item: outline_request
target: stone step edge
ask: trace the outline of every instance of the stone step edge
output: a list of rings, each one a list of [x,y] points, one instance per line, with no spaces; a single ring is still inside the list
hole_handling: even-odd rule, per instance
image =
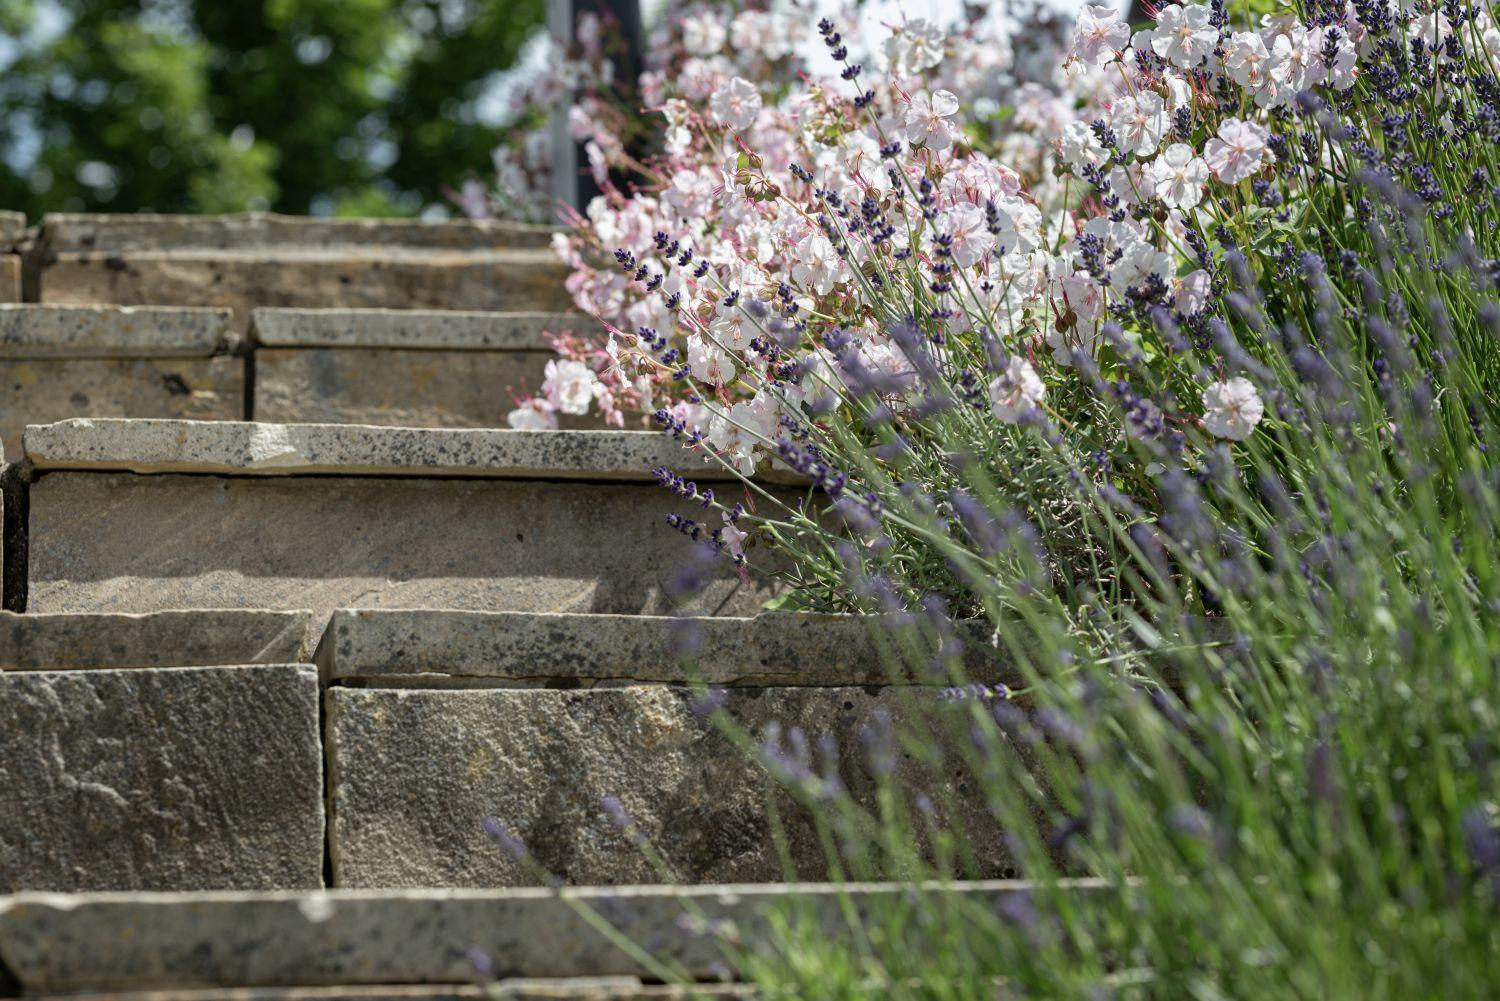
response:
[[[232,331],[233,310],[227,308],[170,306],[80,305],[25,303],[0,303],[0,360],[64,360],[124,358],[201,358],[238,353],[244,345]]]
[[[251,310],[249,336],[254,344],[261,348],[465,351],[549,352],[553,350],[541,334],[598,330],[599,322],[583,314],[534,311],[414,310],[370,308],[364,309],[332,309],[256,307]]]
[[[0,610],[0,678],[7,673],[198,667],[276,663],[311,663],[320,637],[311,610],[227,609],[165,610],[140,613],[96,612],[26,613]]]
[[[690,987],[650,983],[637,976],[610,976],[606,977],[508,978],[476,983],[348,985],[309,987],[226,987],[180,988],[27,995],[28,1001],[718,1001],[758,997],[755,986],[742,983],[696,983]]]
[[[831,936],[845,930],[844,909],[868,916],[873,908],[908,903],[914,891],[938,895],[928,900],[1000,915],[1008,902],[1035,894],[1036,884],[1011,879],[973,882],[718,885],[687,887],[646,886],[469,890],[46,894],[30,893],[0,898],[0,958],[26,993],[217,986],[331,986],[344,984],[471,983],[476,980],[470,949],[478,948],[509,976],[524,978],[651,975],[594,927],[580,907],[614,919],[634,942],[653,942],[656,956],[693,978],[708,980],[722,972],[723,944],[713,930],[732,930],[740,945],[753,948],[765,938],[764,907],[780,902],[809,906]],[[1118,890],[1109,880],[1084,878],[1058,884],[1065,892],[1085,895]]]
[[[648,431],[409,428],[334,424],[275,424],[256,422],[110,418],[76,418],[46,425],[30,425],[23,431],[23,456],[29,472],[68,471],[211,474],[229,476],[286,476],[315,475],[631,481],[655,482],[653,469],[663,465],[691,480],[732,481],[736,477],[710,456],[686,449],[661,433]],[[796,482],[790,474],[771,472],[757,477],[770,482]]]

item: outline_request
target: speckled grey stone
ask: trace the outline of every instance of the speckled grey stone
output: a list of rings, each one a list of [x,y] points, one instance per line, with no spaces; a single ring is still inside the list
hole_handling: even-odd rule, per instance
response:
[[[747,984],[698,984],[691,987],[643,983],[640,977],[624,975],[603,977],[505,978],[487,983],[412,985],[348,985],[325,987],[264,987],[188,988],[56,994],[29,994],[30,1001],[703,1001],[707,999],[739,999],[757,997],[756,988]]]
[[[667,611],[663,584],[679,573],[690,551],[689,542],[662,525],[679,500],[654,485],[341,477],[232,477],[45,472],[29,487],[29,610],[147,612],[169,608],[312,608],[323,623],[334,607],[410,607],[635,613]],[[708,589],[688,610],[713,614],[747,614],[771,597],[770,587],[741,584],[725,559]]]
[[[23,213],[11,211],[0,211],[0,251],[12,250],[19,244],[26,234],[26,218]]]
[[[641,431],[522,431],[507,429],[394,428],[353,425],[271,424],[256,422],[79,419],[26,428],[23,453],[36,469],[125,470],[142,473],[180,472],[275,476],[312,474],[438,476],[655,481],[651,469],[664,464],[698,480],[730,478],[724,467],[658,433]]]
[[[253,310],[250,332],[258,345],[289,348],[394,349],[458,351],[526,351],[551,350],[542,334],[575,331],[582,333],[598,329],[598,321],[578,313],[484,312],[448,310],[334,309],[265,309]]]
[[[518,397],[537,390],[544,380],[546,364],[558,357],[551,351],[468,351],[260,348],[255,352],[256,384],[254,418],[261,421],[365,424],[413,427],[504,427]],[[604,428],[600,418],[562,415],[563,428]]]
[[[28,992],[229,985],[264,986],[474,982],[470,948],[483,949],[503,976],[551,977],[649,974],[587,922],[580,904],[611,920],[637,943],[652,943],[655,958],[680,965],[688,976],[711,979],[724,969],[724,944],[716,935],[684,934],[683,923],[698,927],[696,917],[733,932],[745,947],[755,949],[767,941],[766,908],[795,902],[833,938],[849,935],[848,912],[862,918],[896,909],[909,914],[914,906],[912,888],[903,884],[596,888],[477,891],[434,890],[314,893],[26,895],[0,900],[0,953]],[[942,922],[980,908],[993,912],[1035,891],[1022,882],[994,881],[957,884],[919,898],[925,913]],[[1098,890],[1096,881],[1079,881],[1069,888],[1081,895]],[[943,907],[962,908],[951,916],[940,913]]]
[[[370,219],[314,218],[263,213],[205,215],[49,213],[43,216],[38,237],[45,250],[110,252],[183,248],[236,249],[261,247],[392,246],[432,249],[471,250],[548,246],[555,228],[506,222],[458,220],[432,222],[413,219]]]
[[[232,313],[224,309],[164,307],[68,306],[31,304],[0,305],[0,358],[128,358],[205,357],[228,349],[233,344],[230,335]]]
[[[732,685],[866,685],[890,683],[893,668],[881,658],[873,621],[857,616],[767,612],[757,616],[691,619],[651,616],[364,609],[336,611],[315,655],[326,676],[335,679],[390,679],[408,677],[430,684],[446,679],[493,679],[500,682],[577,682],[585,686],[619,680]],[[1008,675],[995,661],[974,657],[971,666],[973,680],[1001,680]],[[691,650],[691,661],[685,662],[678,653]]]
[[[0,889],[17,890],[163,890],[301,888],[321,886],[323,832],[318,680],[315,669],[306,665],[252,666],[0,673]]]
[[[20,256],[12,254],[0,254],[0,302],[11,303],[20,302],[22,298],[22,269]]]
[[[563,284],[567,271],[549,249],[483,250],[427,250],[396,246],[299,246],[287,244],[268,248],[226,249],[131,250],[100,252],[50,252],[40,257],[39,300],[45,303],[175,304],[234,308],[237,333],[244,333],[253,307],[369,308],[566,311],[572,304]]]
[[[118,418],[180,418],[198,420],[235,420],[244,418],[245,359],[228,356],[193,358],[0,359],[0,437],[13,456],[21,457],[23,427],[77,417]]]
[[[28,613],[0,612],[0,671],[25,671],[100,668],[134,668],[293,663],[310,662],[314,639],[310,612],[232,609],[153,612],[148,614]]]
[[[696,709],[692,690],[663,684],[581,690],[527,688],[446,690],[331,688],[326,697],[331,849],[335,885],[344,887],[537,885],[546,881],[533,864],[573,885],[660,883],[664,878],[600,805],[604,796],[616,796],[681,883],[773,881],[785,878],[765,800],[771,790],[760,766]],[[932,688],[724,688],[722,707],[734,724],[755,738],[799,728],[813,748],[831,737],[842,782],[857,800],[873,806],[875,786],[861,735],[878,713],[910,722],[921,707],[921,721],[965,735],[972,721],[966,707],[942,701]],[[939,804],[954,798],[988,876],[1007,874],[997,825],[966,791],[966,779],[931,773],[908,755],[894,750],[901,788],[922,788]],[[787,847],[800,878],[820,878],[828,872],[826,855],[807,816],[778,792]],[[482,827],[486,817],[497,818],[526,843],[530,857],[521,862],[497,845]]]

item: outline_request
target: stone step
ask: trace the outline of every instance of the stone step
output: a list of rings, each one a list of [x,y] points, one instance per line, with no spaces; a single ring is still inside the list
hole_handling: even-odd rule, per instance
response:
[[[912,909],[912,886],[901,884],[695,886],[468,891],[446,890],[148,894],[26,894],[0,899],[0,956],[27,993],[185,989],[212,987],[274,987],[476,983],[474,950],[480,950],[502,977],[543,978],[653,975],[596,928],[582,909],[603,916],[634,942],[644,944],[657,960],[692,978],[711,982],[724,974],[726,938],[754,950],[768,940],[767,908],[796,902],[836,940],[849,935],[849,918]],[[997,915],[1036,892],[1025,882],[991,881],[929,886],[922,900],[930,914],[942,907],[955,908],[951,916],[933,913],[937,920],[978,920],[979,915]],[[1109,889],[1096,880],[1068,883],[1067,891],[1084,896]]]
[[[150,990],[26,995],[33,1001],[698,1001],[757,997],[754,987],[743,984],[697,984],[690,987],[647,983],[637,976],[611,976],[607,977],[505,978],[486,983],[426,985],[349,985],[322,987],[179,988]]]
[[[0,306],[0,442],[11,455],[20,455],[23,426],[79,416],[239,420],[245,417],[245,359],[232,356],[238,346],[229,309],[167,307],[63,306],[23,304]]]
[[[22,300],[22,283],[23,261],[19,251],[26,236],[26,220],[22,213],[3,211],[0,215],[0,303],[17,302]]]
[[[201,422],[80,420],[26,429],[24,461],[30,477],[25,609],[48,612],[145,612],[171,608],[312,608],[324,620],[335,607],[444,607],[457,609],[634,613],[668,611],[668,583],[681,573],[691,551],[686,539],[664,526],[669,511],[703,518],[703,508],[655,486],[649,468],[664,462],[687,472],[696,456],[651,432],[461,430]],[[769,583],[742,580],[725,558],[708,587],[686,611],[725,614],[753,612],[772,594]],[[744,487],[729,482],[719,487],[731,499],[746,496]],[[714,467],[697,465],[700,480],[714,479]]]
[[[165,611],[143,614],[61,614],[0,612],[0,672],[189,667],[312,662],[318,636],[313,631],[312,613],[305,610],[278,611],[235,609]]]

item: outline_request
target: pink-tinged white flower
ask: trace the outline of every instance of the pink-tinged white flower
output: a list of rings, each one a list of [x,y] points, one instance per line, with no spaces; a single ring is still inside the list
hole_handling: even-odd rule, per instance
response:
[[[911,76],[940,65],[944,57],[945,34],[937,27],[928,23],[925,19],[915,19],[893,29],[892,34],[884,41],[884,49],[889,69],[898,76]]]
[[[693,377],[701,382],[715,386],[725,385],[734,379],[736,370],[730,355],[708,338],[698,334],[691,334],[686,337],[688,366]]]
[[[559,426],[555,414],[545,400],[533,398],[524,402],[507,415],[507,423],[510,428],[520,430],[553,430]]]
[[[1209,172],[1206,163],[1196,155],[1191,147],[1183,143],[1174,143],[1167,147],[1159,157],[1151,163],[1150,168],[1154,194],[1170,207],[1186,211],[1200,203]]]
[[[1113,103],[1110,114],[1110,123],[1117,136],[1122,151],[1142,157],[1151,156],[1158,147],[1162,137],[1170,126],[1170,118],[1160,96],[1151,91],[1143,91],[1135,95],[1125,95]]]
[[[724,524],[720,530],[720,538],[731,555],[735,557],[744,557],[744,543],[749,534],[740,529],[735,522],[731,520],[728,512],[723,512]]]
[[[1031,411],[1045,397],[1045,386],[1031,364],[1022,356],[1016,355],[1010,357],[1003,372],[988,385],[992,411],[999,420],[1008,423],[1015,423]]]
[[[994,232],[996,247],[1001,254],[1028,253],[1040,246],[1042,221],[1040,209],[1034,204],[1019,197],[999,196],[992,199],[997,209]]]
[[[691,55],[700,56],[708,56],[719,52],[723,47],[727,39],[727,33],[724,25],[714,13],[704,12],[683,19],[681,23],[683,48]]]
[[[1252,176],[1264,166],[1274,162],[1274,155],[1267,147],[1270,132],[1262,125],[1229,117],[1220,123],[1217,137],[1207,141],[1203,158],[1214,175],[1226,184],[1235,184]]]
[[[1264,405],[1256,388],[1247,378],[1236,377],[1214,384],[1203,392],[1202,401],[1205,410],[1203,421],[1205,428],[1217,437],[1238,441],[1249,437],[1264,415]]]
[[[1238,84],[1253,92],[1265,85],[1270,62],[1270,53],[1262,37],[1254,32],[1235,32],[1225,45],[1224,65],[1229,76]]]
[[[1152,34],[1151,47],[1156,54],[1171,63],[1184,69],[1196,69],[1204,60],[1212,57],[1218,41],[1218,29],[1212,24],[1210,7],[1200,4],[1185,6],[1173,4],[1161,8],[1157,16],[1157,25]]]
[[[814,233],[802,240],[795,248],[795,262],[792,269],[792,276],[794,280],[822,295],[832,290],[833,286],[848,277],[847,264],[839,255],[829,240],[821,233]]]
[[[905,128],[908,141],[913,144],[923,144],[935,152],[945,151],[953,145],[954,125],[945,120],[958,112],[960,106],[958,98],[948,90],[938,90],[930,96],[920,93],[912,99],[905,117]]]
[[[1105,160],[1109,154],[1088,123],[1075,119],[1066,125],[1059,140],[1059,152],[1063,159],[1076,171],[1082,172],[1085,168],[1097,166]]]
[[[1075,28],[1072,51],[1076,58],[1089,65],[1102,66],[1114,59],[1129,43],[1131,34],[1129,25],[1123,21],[1120,11],[1110,6],[1088,5],[1079,14]]]
[[[955,206],[939,216],[935,233],[951,238],[950,250],[954,262],[961,267],[969,267],[985,259],[995,247],[996,238],[987,228],[984,212],[977,206],[966,202]]]
[[[1183,277],[1174,297],[1174,308],[1184,316],[1192,316],[1202,312],[1208,305],[1212,284],[1211,278],[1207,271],[1198,269]]]
[[[709,326],[709,330],[717,341],[730,351],[736,352],[743,351],[758,334],[759,330],[754,321],[738,304],[730,305],[721,299],[715,308],[715,316]]]
[[[540,393],[555,411],[572,415],[583,415],[588,413],[590,403],[594,400],[600,385],[595,374],[586,363],[574,360],[553,360],[547,361]]]
[[[716,91],[711,98],[711,110],[716,120],[734,131],[741,132],[748,130],[755,122],[762,108],[762,98],[754,84],[738,75]]]
[[[773,427],[767,426],[764,413],[746,401],[735,404],[726,411],[713,413],[708,422],[707,439],[741,474],[754,473],[756,462],[755,453],[763,438],[769,438]]]

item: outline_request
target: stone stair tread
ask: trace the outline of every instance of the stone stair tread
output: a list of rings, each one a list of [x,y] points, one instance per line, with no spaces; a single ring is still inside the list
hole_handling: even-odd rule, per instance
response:
[[[264,213],[206,215],[47,213],[40,223],[40,243],[52,251],[116,251],[192,247],[219,249],[267,246],[393,245],[442,249],[483,249],[498,245],[547,246],[556,230],[551,227],[507,222],[466,220],[425,221],[414,219],[348,219],[314,218]]]
[[[208,357],[230,350],[235,341],[231,331],[233,313],[229,309],[202,307],[26,304],[0,304],[0,359],[38,359]]]
[[[542,332],[597,326],[597,322],[581,314],[526,311],[495,312],[454,310],[314,309],[260,307],[252,311],[251,334],[257,345],[274,348],[408,349],[462,351],[547,351],[550,347],[541,337]]]
[[[769,884],[684,887],[665,886],[551,889],[49,894],[22,894],[0,899],[0,956],[27,993],[159,989],[163,988],[473,983],[477,980],[469,950],[479,948],[510,977],[644,976],[649,974],[590,925],[574,904],[588,905],[617,923],[635,942],[652,943],[653,954],[697,979],[710,980],[722,973],[723,945],[715,936],[682,931],[688,903],[713,925],[732,920],[742,942],[751,947],[765,939],[764,907],[791,898],[805,901],[832,936],[847,928],[840,910],[845,904],[866,915],[877,906],[902,906],[912,891],[908,884]],[[992,913],[1033,889],[1024,882],[1002,880],[928,886],[950,891],[939,900]],[[1085,894],[1105,887],[1099,880],[1076,880],[1068,889]]]
[[[23,213],[12,211],[0,211],[0,253],[12,250],[26,237],[26,218]]]
[[[543,268],[556,271],[560,280],[567,273],[550,248],[477,248],[467,249],[417,247],[400,245],[338,245],[320,246],[274,245],[223,248],[192,246],[174,248],[126,249],[114,251],[53,251],[47,255],[48,263],[65,262],[84,263],[107,259],[125,263],[136,262],[220,262],[228,264],[335,264],[349,261],[362,263],[387,261],[431,266],[454,265],[500,265]]]
[[[240,987],[156,989],[152,990],[28,995],[29,1001],[694,1001],[756,997],[753,985],[720,983],[700,984],[689,987],[647,983],[634,976],[603,977],[510,978],[484,983],[353,985],[314,987]]]
[[[652,469],[662,465],[704,481],[732,479],[722,465],[655,432],[610,430],[548,431],[501,429],[406,428],[339,424],[275,424],[255,422],[77,418],[46,425],[29,425],[23,434],[24,454],[34,471],[84,470],[144,473],[207,473],[234,476],[322,475],[653,481]]]
[[[247,664],[310,663],[316,638],[312,634],[313,612],[305,610],[206,609],[202,610],[172,610],[143,613],[30,613],[0,612],[0,672],[135,668],[163,668]]]
[[[863,616],[767,611],[754,616],[688,617],[645,615],[468,611],[451,609],[342,609],[335,611],[314,657],[328,680],[426,678],[485,679],[498,683],[548,680],[581,682],[615,681],[768,686],[852,686],[889,684],[894,678],[882,658],[871,621]],[[996,665],[976,660],[972,666],[993,675]],[[946,677],[929,679],[929,683],[949,684]]]

